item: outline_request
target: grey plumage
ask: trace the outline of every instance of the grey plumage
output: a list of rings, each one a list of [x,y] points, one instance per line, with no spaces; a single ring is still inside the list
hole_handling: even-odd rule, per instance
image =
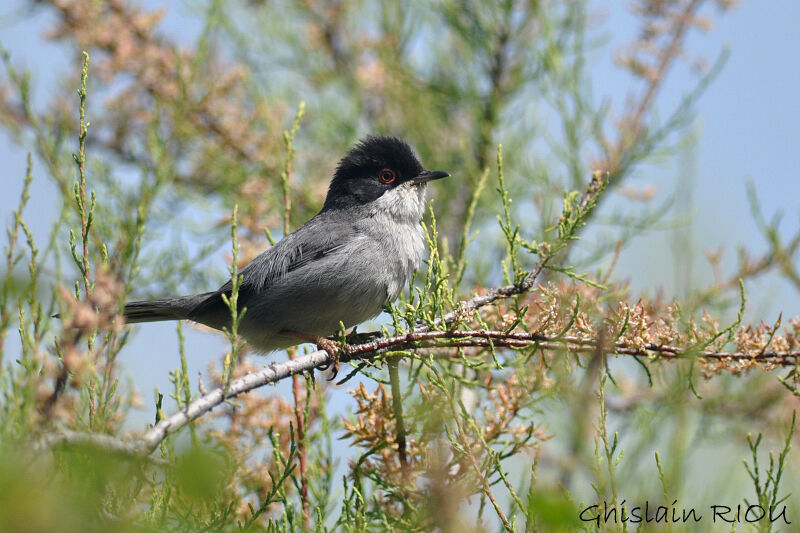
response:
[[[378,315],[386,304],[396,299],[421,261],[425,251],[424,238],[420,224],[424,212],[426,183],[448,175],[424,170],[415,153],[404,141],[391,137],[368,137],[347,154],[339,164],[323,208],[317,215],[250,262],[241,272],[243,280],[239,290],[239,309],[247,308],[239,331],[251,346],[263,353],[299,343],[297,335],[326,336],[338,331],[340,321],[349,327]],[[220,330],[230,324],[230,311],[220,295],[230,293],[231,285],[230,280],[216,291],[177,298],[128,303],[125,308],[125,317],[130,323],[153,321],[189,319]]]

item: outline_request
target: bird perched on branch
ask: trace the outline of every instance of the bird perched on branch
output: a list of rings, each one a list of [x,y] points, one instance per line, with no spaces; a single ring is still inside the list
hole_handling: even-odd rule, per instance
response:
[[[447,172],[426,170],[409,144],[399,138],[384,136],[370,136],[358,143],[338,164],[321,211],[304,224],[259,255],[241,270],[242,281],[238,293],[238,310],[245,310],[238,332],[256,351],[267,352],[308,341],[330,350],[323,337],[339,332],[341,321],[348,328],[378,315],[386,304],[396,299],[421,261],[425,251],[425,240],[420,224],[426,204],[427,182],[449,176]],[[218,329],[231,326],[231,310],[222,297],[231,295],[232,281],[228,282],[216,291],[181,297],[128,303],[123,312],[128,323],[187,319]]]

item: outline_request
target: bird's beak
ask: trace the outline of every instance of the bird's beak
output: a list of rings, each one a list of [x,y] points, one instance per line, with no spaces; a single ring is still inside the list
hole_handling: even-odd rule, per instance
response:
[[[426,170],[410,180],[413,184],[421,184],[426,182],[443,178],[450,176],[450,174],[446,172],[442,171],[432,171]]]

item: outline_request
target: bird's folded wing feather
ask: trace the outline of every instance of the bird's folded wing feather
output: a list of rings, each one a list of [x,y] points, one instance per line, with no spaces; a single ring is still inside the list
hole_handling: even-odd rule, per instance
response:
[[[339,252],[358,236],[350,224],[321,224],[313,219],[302,226],[251,261],[240,273],[243,280],[238,292],[239,308],[247,307],[247,302],[274,283],[278,283],[287,274]],[[191,314],[197,317],[222,312],[229,313],[228,307],[222,299],[221,294],[231,295],[232,283],[230,280],[197,306]]]

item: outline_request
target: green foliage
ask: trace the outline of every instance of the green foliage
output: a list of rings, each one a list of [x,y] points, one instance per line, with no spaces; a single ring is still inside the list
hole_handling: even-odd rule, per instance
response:
[[[747,460],[742,460],[755,489],[756,499],[756,504],[769,513],[777,515],[780,511],[779,505],[784,504],[790,495],[780,496],[780,485],[781,479],[787,466],[786,462],[795,432],[796,416],[796,411],[793,411],[791,422],[783,447],[776,461],[772,452],[769,453],[769,463],[762,481],[758,463],[758,449],[762,440],[761,433],[753,440],[750,434],[747,435],[747,440],[752,456],[752,461],[749,465]],[[766,532],[772,531],[772,524],[766,522],[759,525],[759,531]]]
[[[640,14],[643,33],[619,61],[631,79],[631,109],[612,120],[608,103],[595,104],[587,57],[598,50],[585,2],[284,2],[202,2],[204,27],[193,44],[175,42],[135,3],[43,2],[54,17],[59,43],[81,53],[65,79],[79,94],[52,91],[46,108],[32,103],[30,78],[4,50],[0,126],[31,153],[18,206],[10,218],[0,282],[0,524],[9,531],[600,531],[661,530],[662,526],[582,518],[593,505],[621,516],[641,504],[697,506],[722,503],[702,491],[723,495],[728,505],[748,499],[729,471],[699,463],[705,454],[741,458],[760,507],[790,505],[794,416],[788,434],[779,427],[789,416],[786,399],[799,393],[800,318],[753,327],[744,325],[744,280],[771,269],[797,284],[794,256],[800,237],[782,238],[778,217],[768,224],[752,191],[753,212],[770,250],[761,261],[743,260],[730,277],[674,303],[632,296],[612,271],[624,244],[664,218],[675,200],[642,210],[615,200],[617,226],[608,240],[588,232],[603,216],[607,200],[646,160],[673,155],[691,122],[693,104],[721,67],[725,54],[660,121],[653,103],[673,61],[690,52],[681,46],[703,1],[656,2]],[[239,339],[241,264],[319,209],[336,158],[362,133],[400,134],[414,143],[427,167],[447,169],[454,177],[438,182],[423,228],[429,253],[403,297],[387,306],[387,322],[370,336],[341,330],[344,392],[309,372],[292,374],[292,395],[284,386],[227,394],[248,377],[286,367],[286,354],[274,354],[266,365]],[[142,441],[154,428],[132,427],[127,413],[139,404],[136,384],[120,372],[120,360],[137,357],[127,343],[136,330],[125,327],[119,314],[127,298],[205,290],[231,278],[229,348],[193,388],[184,328],[178,324],[178,367],[169,374],[171,389],[146,406],[164,437]],[[34,164],[57,187],[60,210],[45,240],[26,224]],[[760,468],[758,447],[779,434],[784,447]],[[709,519],[679,525],[706,532]],[[230,263],[225,275],[218,257],[224,252]],[[312,356],[291,353],[294,366]],[[701,315],[704,305],[720,313]]]

